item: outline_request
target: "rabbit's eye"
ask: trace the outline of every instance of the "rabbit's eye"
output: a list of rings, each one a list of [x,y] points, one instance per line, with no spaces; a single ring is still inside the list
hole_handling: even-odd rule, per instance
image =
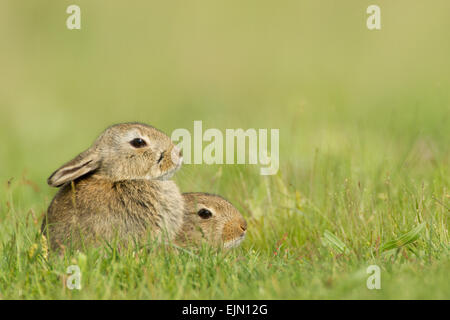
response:
[[[146,146],[147,145],[145,141],[143,139],[139,138],[136,138],[131,141],[130,142],[131,145],[136,148],[141,148]]]
[[[212,215],[211,211],[210,211],[206,209],[202,209],[198,211],[198,215],[203,219],[207,219],[211,217]]]

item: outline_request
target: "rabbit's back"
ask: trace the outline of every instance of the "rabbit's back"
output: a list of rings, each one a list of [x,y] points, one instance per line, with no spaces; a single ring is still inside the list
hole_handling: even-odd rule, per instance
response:
[[[164,236],[172,240],[182,225],[184,201],[174,181],[146,180],[128,180],[114,182],[92,176],[74,182],[65,184],[59,191],[50,205],[46,218],[43,224],[43,232],[48,234],[52,248],[57,248],[61,244],[70,244],[76,247],[80,247],[81,243],[89,244],[115,240],[126,241],[133,239],[141,239],[150,233],[154,236]]]

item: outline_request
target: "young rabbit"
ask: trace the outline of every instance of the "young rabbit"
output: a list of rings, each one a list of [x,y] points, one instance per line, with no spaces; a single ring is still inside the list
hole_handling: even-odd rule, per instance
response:
[[[182,224],[184,201],[179,189],[173,181],[166,181],[180,168],[182,161],[181,152],[174,145],[167,135],[153,127],[138,123],[124,123],[109,127],[100,135],[89,149],[83,152],[54,172],[48,179],[48,185],[61,188],[51,203],[41,228],[43,233],[49,240],[51,249],[55,249],[64,244],[79,248],[84,244],[97,244],[101,241],[111,241],[116,239],[125,243],[132,239],[138,239],[149,233],[158,237],[166,234],[169,240],[174,238]]]
[[[220,196],[206,193],[184,193],[183,196],[185,200],[185,213],[183,225],[176,238],[176,243],[182,246],[197,245],[204,241],[214,246],[222,246],[226,248],[238,247],[244,239],[246,234],[247,226],[246,222],[238,210],[229,202]]]

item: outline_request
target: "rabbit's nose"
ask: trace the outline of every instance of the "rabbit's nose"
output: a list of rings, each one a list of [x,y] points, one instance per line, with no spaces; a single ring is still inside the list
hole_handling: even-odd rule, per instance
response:
[[[182,161],[182,153],[180,149],[178,147],[174,146],[170,153],[171,154],[171,158],[172,162],[176,164]]]
[[[182,149],[176,146],[174,146],[172,150],[172,153],[177,156],[182,157]]]

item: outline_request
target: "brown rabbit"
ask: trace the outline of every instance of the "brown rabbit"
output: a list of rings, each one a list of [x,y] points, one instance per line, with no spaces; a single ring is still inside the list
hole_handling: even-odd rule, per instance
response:
[[[176,243],[182,246],[197,245],[204,241],[214,246],[221,246],[228,248],[239,246],[245,237],[247,228],[247,223],[238,210],[229,202],[220,196],[206,193],[184,193],[183,196],[185,200],[185,213],[183,225],[176,238]]]
[[[165,234],[169,240],[174,238],[182,224],[184,203],[183,198],[174,182],[167,180],[180,168],[182,161],[181,152],[174,145],[167,135],[153,127],[138,123],[124,123],[109,127],[98,137],[91,147],[55,171],[48,179],[49,186],[61,187],[51,203],[41,228],[43,234],[48,237],[51,249],[55,249],[64,244],[79,248],[84,244],[97,244],[101,241],[110,241],[117,239],[125,243],[133,238],[138,239],[149,233],[159,237]]]

